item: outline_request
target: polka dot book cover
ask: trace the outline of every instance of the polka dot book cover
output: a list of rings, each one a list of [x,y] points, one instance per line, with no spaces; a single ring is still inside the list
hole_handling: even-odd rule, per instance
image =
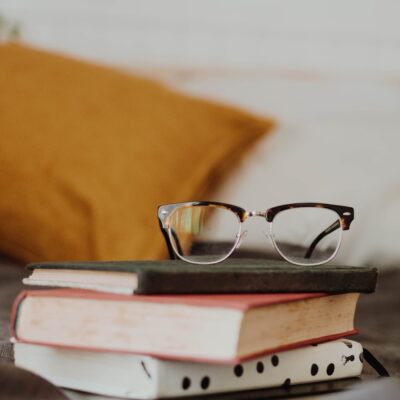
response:
[[[344,339],[314,345],[310,345],[297,349],[271,354],[233,365],[173,361],[138,355],[80,350],[60,349],[23,343],[15,343],[15,360],[17,365],[42,376],[58,386],[104,395],[138,399],[150,399],[202,395],[279,387],[288,388],[293,385],[333,380],[360,376],[363,368],[362,346],[354,341]]]

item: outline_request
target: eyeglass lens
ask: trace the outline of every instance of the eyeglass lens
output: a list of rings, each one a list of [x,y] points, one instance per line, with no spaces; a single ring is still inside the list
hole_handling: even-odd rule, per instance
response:
[[[339,215],[335,211],[325,208],[305,207],[303,208],[294,208],[282,211],[276,215],[272,223],[272,237],[278,250],[284,258],[291,262],[305,265],[318,264],[326,262],[332,258],[337,251],[341,241],[342,232]]]
[[[219,261],[223,259],[232,252],[236,244],[240,230],[240,221],[236,214],[230,210],[223,207],[209,205],[207,206],[183,206],[174,210],[168,218],[169,232],[170,239],[176,253],[182,258],[188,261],[198,263],[211,263]]]

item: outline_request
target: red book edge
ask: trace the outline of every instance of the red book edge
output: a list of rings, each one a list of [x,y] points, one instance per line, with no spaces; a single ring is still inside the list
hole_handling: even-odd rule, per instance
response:
[[[45,294],[52,294],[48,297],[61,297],[59,292],[68,292],[66,297],[77,297],[76,294],[86,294],[80,297],[99,298],[107,298],[116,299],[116,297],[120,297],[124,299],[134,297],[132,296],[106,294],[102,293],[98,294],[89,290],[84,292],[79,290],[71,290],[67,289],[64,290],[28,291],[23,291],[18,295],[13,304],[11,315],[10,332],[11,341],[22,343],[48,346],[53,348],[77,350],[86,350],[100,352],[124,354],[131,354],[149,356],[163,360],[167,360],[210,363],[221,364],[232,364],[253,359],[261,356],[297,348],[309,345],[317,344],[334,340],[359,333],[359,329],[355,329],[348,331],[339,333],[305,340],[269,349],[259,352],[252,353],[242,357],[225,360],[211,358],[207,358],[184,356],[179,356],[159,353],[145,352],[134,352],[119,350],[90,347],[62,345],[57,343],[32,341],[19,339],[16,333],[16,328],[18,316],[18,310],[24,299],[33,294],[35,297],[38,293]],[[312,296],[303,298],[321,297],[326,294],[312,294]],[[86,296],[87,293],[96,294],[93,296]],[[52,292],[58,292],[56,295]],[[144,298],[149,296],[140,296]]]
[[[38,297],[62,297],[66,298],[70,297],[81,298],[109,300],[122,301],[137,301],[158,303],[171,304],[179,304],[210,307],[211,306],[218,306],[226,308],[232,308],[244,311],[255,308],[269,305],[280,304],[320,297],[340,295],[339,294],[313,293],[295,293],[235,294],[216,294],[186,295],[129,295],[100,292],[92,290],[74,289],[52,289],[48,290],[30,290],[21,292],[17,297],[16,302],[21,301],[25,297],[29,296]]]

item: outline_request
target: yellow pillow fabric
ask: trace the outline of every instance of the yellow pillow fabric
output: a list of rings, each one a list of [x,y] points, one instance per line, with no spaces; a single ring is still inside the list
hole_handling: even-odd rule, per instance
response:
[[[167,253],[157,222],[156,209],[158,204],[211,198],[216,185],[249,146],[273,126],[273,122],[232,108],[178,94],[157,83],[110,69],[22,46],[7,44],[0,47],[0,251],[25,261],[73,259],[103,260],[108,259],[146,259],[166,257]]]

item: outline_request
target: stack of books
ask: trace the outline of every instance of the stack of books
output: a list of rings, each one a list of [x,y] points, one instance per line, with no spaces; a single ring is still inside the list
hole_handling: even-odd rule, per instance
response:
[[[360,292],[371,292],[375,288],[377,272],[371,268],[327,267],[302,268],[283,263],[249,260],[235,260],[219,266],[188,266],[180,262],[46,263],[31,265],[32,275],[24,281],[28,285],[59,287],[48,290],[32,290],[21,293],[14,305],[12,324],[16,364],[40,375],[59,386],[99,394],[139,399],[151,399],[260,389],[359,376],[362,370],[362,348],[359,343],[343,338],[356,332],[353,325],[356,304]]]

